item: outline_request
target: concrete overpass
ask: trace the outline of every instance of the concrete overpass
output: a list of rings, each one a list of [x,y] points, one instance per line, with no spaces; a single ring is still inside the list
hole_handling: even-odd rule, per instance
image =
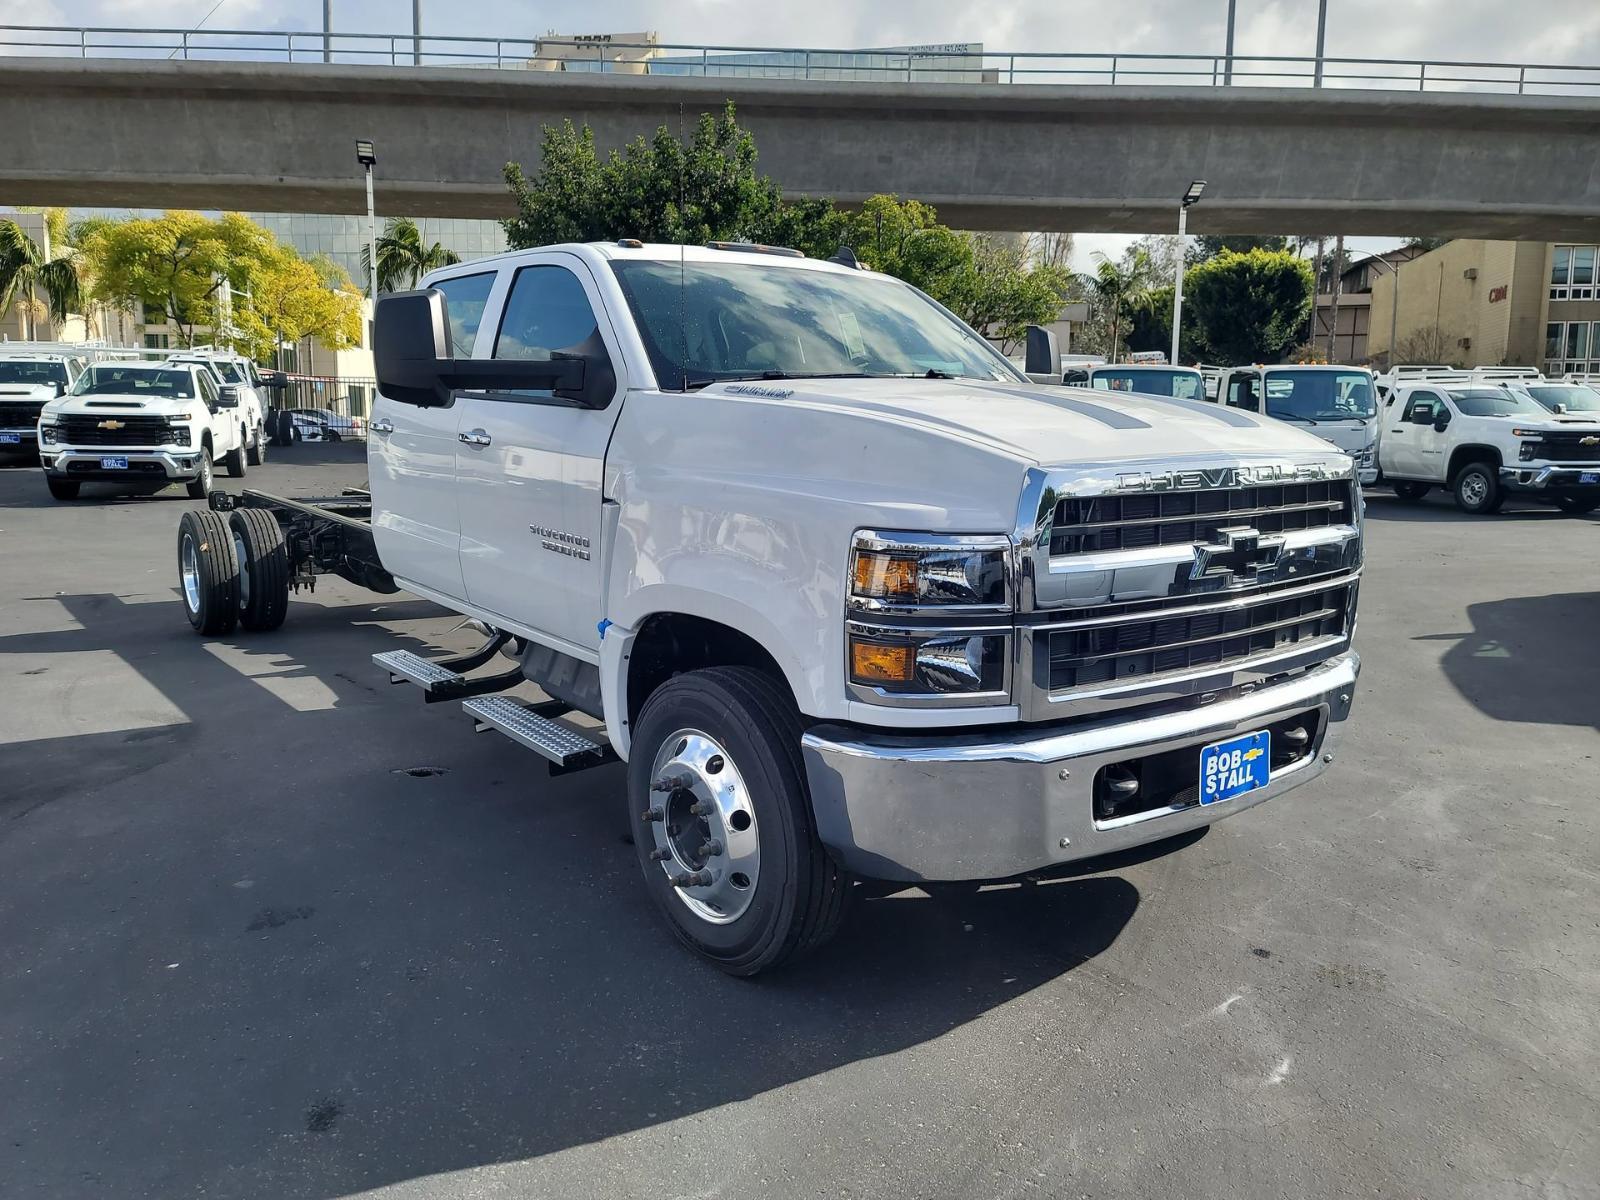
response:
[[[930,201],[952,226],[978,229],[1163,232],[1173,227],[1177,198],[1193,177],[1210,181],[1204,200],[1191,214],[1191,232],[1313,232],[1600,241],[1600,98],[1248,88],[875,84],[268,63],[32,60],[0,57],[0,194],[10,203],[364,212],[364,184],[352,151],[356,137],[370,137],[378,147],[379,208],[385,214],[498,217],[511,211],[500,170],[508,159],[533,167],[542,123],[590,122],[603,149],[733,101],[758,140],[762,167],[792,196],[828,196],[848,203],[886,191]]]

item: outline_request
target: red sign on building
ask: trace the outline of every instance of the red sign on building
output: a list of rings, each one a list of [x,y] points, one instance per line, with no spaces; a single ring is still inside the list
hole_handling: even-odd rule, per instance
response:
[[[1489,302],[1494,303],[1502,301],[1506,299],[1508,294],[1508,285],[1501,285],[1490,290],[1488,296]]]

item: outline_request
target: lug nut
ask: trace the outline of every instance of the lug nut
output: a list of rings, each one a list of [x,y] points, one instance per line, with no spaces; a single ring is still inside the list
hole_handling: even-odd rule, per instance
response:
[[[713,875],[708,871],[702,870],[688,873],[682,873],[671,877],[670,881],[673,886],[680,889],[697,886],[709,886],[713,881]]]
[[[718,856],[723,853],[723,846],[717,839],[711,839],[701,845],[697,853],[699,857],[706,858]]]
[[[689,788],[693,783],[692,777],[686,774],[677,774],[662,777],[653,782],[651,786],[653,791],[664,792],[670,792]]]
[[[698,817],[702,817],[711,815],[717,811],[716,806],[709,802],[702,801],[691,805],[689,810],[691,814]]]
[[[668,849],[664,849],[658,848],[650,852],[648,856],[649,860],[655,862],[661,862],[666,861],[672,857],[672,852]]]
[[[664,820],[665,814],[663,809],[659,807],[652,807],[642,812],[641,819],[645,822],[659,822]]]

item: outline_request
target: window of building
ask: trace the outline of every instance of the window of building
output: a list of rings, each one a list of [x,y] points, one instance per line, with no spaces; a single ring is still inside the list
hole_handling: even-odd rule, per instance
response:
[[[1588,322],[1572,322],[1567,324],[1565,356],[1570,359],[1587,359],[1589,355],[1590,327]]]
[[[1547,324],[1545,338],[1545,357],[1548,363],[1559,360],[1563,357],[1564,343],[1564,325],[1559,322],[1552,322]]]
[[[1553,248],[1549,296],[1550,300],[1593,300],[1600,292],[1600,283],[1597,279],[1597,270],[1600,266],[1600,249],[1595,246],[1558,245]]]
[[[1592,246],[1573,247],[1571,259],[1571,272],[1569,299],[1578,300],[1586,300],[1593,299],[1595,294],[1595,281],[1596,247]]]
[[[147,334],[143,338],[144,347],[148,349],[170,349],[170,337],[166,334]]]
[[[1556,246],[1553,252],[1549,298],[1555,300],[1563,300],[1567,298],[1567,287],[1569,280],[1572,246]]]

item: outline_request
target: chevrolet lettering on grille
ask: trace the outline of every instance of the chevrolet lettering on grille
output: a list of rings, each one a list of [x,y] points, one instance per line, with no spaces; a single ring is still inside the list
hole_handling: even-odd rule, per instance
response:
[[[1194,546],[1194,561],[1189,578],[1190,590],[1196,591],[1233,589],[1254,586],[1263,572],[1276,568],[1283,551],[1284,539],[1281,535],[1262,536],[1255,528],[1227,528],[1217,530],[1215,541]]]

